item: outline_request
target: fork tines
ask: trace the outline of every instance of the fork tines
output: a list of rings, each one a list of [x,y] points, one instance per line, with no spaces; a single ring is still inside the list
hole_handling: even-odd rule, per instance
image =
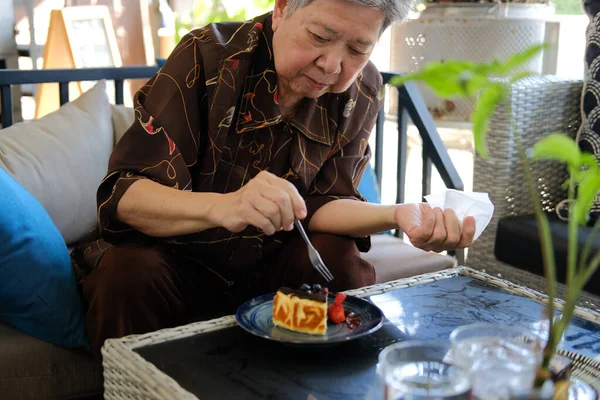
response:
[[[334,279],[333,276],[321,259],[319,255],[319,259],[318,262],[312,264],[328,283]]]

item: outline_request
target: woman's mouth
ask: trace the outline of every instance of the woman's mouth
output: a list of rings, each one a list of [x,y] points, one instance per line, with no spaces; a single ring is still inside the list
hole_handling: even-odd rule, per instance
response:
[[[328,86],[327,84],[323,84],[314,80],[308,76],[306,74],[305,77],[309,85],[313,90],[317,91],[321,91],[327,87]]]

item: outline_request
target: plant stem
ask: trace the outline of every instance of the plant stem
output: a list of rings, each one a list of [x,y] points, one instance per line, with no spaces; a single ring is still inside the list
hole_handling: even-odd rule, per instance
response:
[[[566,298],[572,289],[572,285],[575,274],[575,270],[577,262],[578,226],[576,219],[573,214],[574,207],[572,206],[575,195],[575,180],[573,177],[572,171],[569,171],[570,179],[569,179],[568,202],[567,200],[568,208],[568,245],[567,268],[566,291]]]
[[[575,279],[574,288],[578,296],[585,285],[596,271],[600,264],[600,251],[593,258],[590,262],[588,268],[583,270],[577,275]]]
[[[581,254],[579,260],[577,271],[583,271],[585,267],[585,264],[587,260],[594,241],[595,236],[597,235],[600,230],[600,218],[595,222],[594,226],[587,239]]]
[[[549,343],[551,337],[553,343],[549,344],[553,350],[557,347],[568,325],[572,319],[577,299],[580,293],[581,289],[577,287],[576,280],[578,284],[581,279],[579,274],[583,275],[583,271],[578,269],[576,278],[578,231],[578,225],[573,213],[574,208],[572,205],[575,195],[575,180],[570,170],[569,173],[568,205],[568,238],[567,269],[565,303],[563,307],[562,317],[557,326],[552,329],[549,336]]]
[[[548,340],[544,349],[541,369],[548,371],[550,360],[555,352],[556,346],[556,341],[553,327],[553,323],[555,308],[554,302],[555,298],[555,284],[556,280],[554,251],[547,217],[542,208],[539,193],[536,188],[528,159],[521,139],[517,133],[510,105],[508,105],[508,113],[513,126],[513,134],[523,166],[523,170],[526,178],[529,194],[533,204],[538,227],[538,233],[540,240],[548,294],[549,299],[548,308],[549,333]],[[544,383],[544,379],[537,379],[534,383],[535,387],[540,387]],[[509,100],[506,104],[511,104]]]
[[[588,268],[580,270],[575,276],[572,285],[572,289],[567,294],[564,308],[563,309],[563,317],[560,326],[557,330],[561,336],[572,318],[576,305],[576,301],[584,287],[594,273],[598,268],[600,264],[600,252],[595,254],[595,255],[590,262]]]
[[[592,260],[589,265],[588,269],[583,272],[583,276],[580,286],[581,284],[581,289],[582,289],[596,271],[597,270],[599,265],[600,265],[600,253],[597,253]]]
[[[576,302],[583,288],[600,265],[600,252],[595,254],[587,269],[580,270],[574,277],[570,290],[566,293],[565,306],[563,309],[563,317],[560,322],[558,327],[556,329],[556,337],[561,338],[573,316],[576,305]],[[558,344],[558,339],[555,345],[556,347]],[[594,228],[599,225],[597,223]]]
[[[576,305],[576,302],[583,288],[600,265],[600,251],[592,259],[587,269],[581,269],[575,276],[569,291],[566,293],[565,305],[563,309],[563,317],[557,327],[555,337],[558,338],[557,343],[554,345],[557,346],[559,341],[571,320],[573,316]],[[590,236],[594,236],[597,231],[598,223],[596,223]]]
[[[571,319],[574,312],[576,301],[585,285],[600,265],[600,252],[596,253],[586,268],[585,265],[589,257],[589,254],[595,238],[600,230],[600,219],[595,224],[587,239],[579,259],[578,267],[571,283],[567,288],[566,301],[560,326],[557,329],[556,336],[561,337]]]

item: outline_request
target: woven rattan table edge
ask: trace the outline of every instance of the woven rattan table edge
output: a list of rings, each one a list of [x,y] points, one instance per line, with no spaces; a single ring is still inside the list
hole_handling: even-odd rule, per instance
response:
[[[168,328],[140,335],[132,335],[117,339],[108,339],[102,349],[104,374],[105,399],[198,399],[196,396],[182,388],[177,382],[133,350],[136,348],[228,328],[238,325],[233,314],[213,320],[197,322],[174,328]],[[347,294],[359,297],[366,297],[391,291],[464,275],[479,279],[513,293],[547,304],[548,296],[534,290],[465,266],[458,267],[401,279],[357,289],[346,291]],[[600,324],[600,313],[579,307],[574,311],[577,316]],[[554,304],[561,310],[564,302],[558,299]]]

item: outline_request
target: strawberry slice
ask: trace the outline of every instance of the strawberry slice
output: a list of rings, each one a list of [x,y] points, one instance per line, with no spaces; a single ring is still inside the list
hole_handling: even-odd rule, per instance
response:
[[[342,304],[346,297],[346,294],[342,293],[338,293],[335,298],[334,303],[328,306],[328,316],[331,321],[337,324],[344,322],[346,319],[345,311]]]
[[[334,302],[336,304],[341,305],[342,303],[346,298],[346,294],[344,293],[337,293]]]
[[[342,305],[340,304],[332,304],[328,306],[328,317],[333,323],[338,324],[344,322],[346,318],[344,309]]]

